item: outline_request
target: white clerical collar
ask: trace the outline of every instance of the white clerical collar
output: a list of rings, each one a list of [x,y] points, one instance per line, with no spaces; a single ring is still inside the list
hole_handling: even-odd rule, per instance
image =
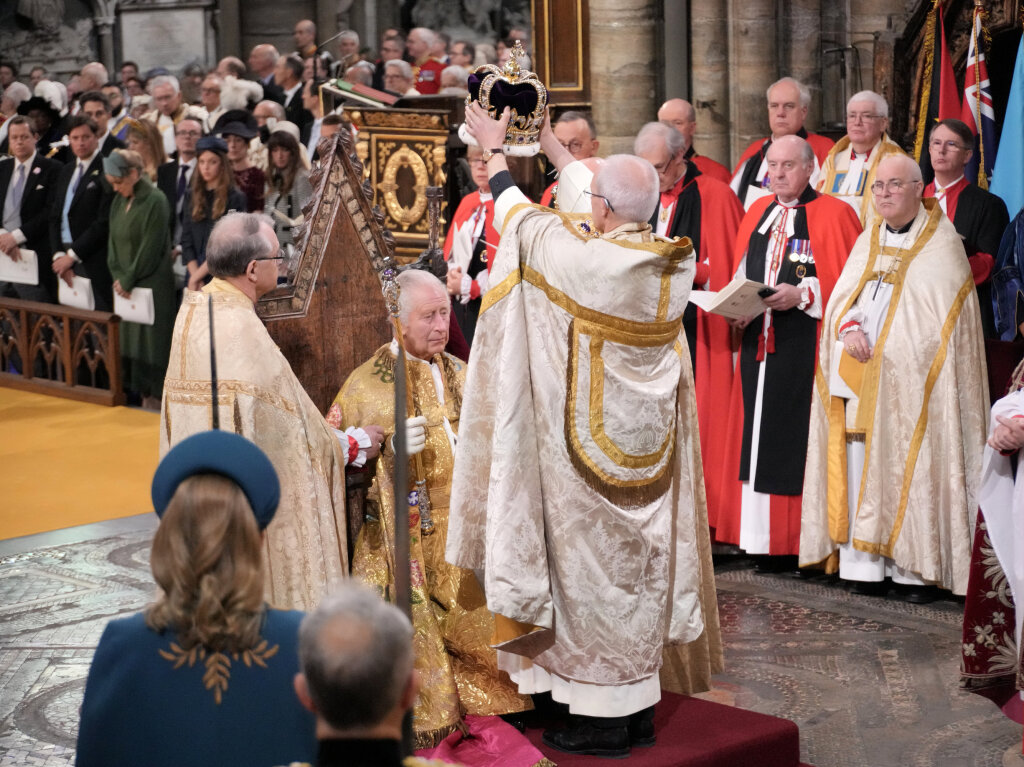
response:
[[[764,221],[758,229],[759,234],[766,234],[774,225],[779,216],[785,211],[791,211],[799,202],[799,197],[789,202],[784,202],[776,198],[776,203],[769,212]],[[793,236],[793,230],[794,226],[793,217],[787,217],[786,224],[786,232],[787,238]]]

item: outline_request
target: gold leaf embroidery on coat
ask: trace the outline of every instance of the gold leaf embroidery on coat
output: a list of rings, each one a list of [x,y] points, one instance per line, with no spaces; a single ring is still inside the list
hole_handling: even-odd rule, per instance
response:
[[[199,661],[204,664],[203,684],[207,690],[212,690],[215,702],[219,705],[229,685],[232,659],[236,662],[241,661],[248,669],[257,666],[264,669],[268,668],[266,661],[278,653],[280,645],[269,646],[267,640],[263,639],[257,646],[239,653],[226,653],[219,651],[210,651],[198,645],[186,650],[174,642],[171,642],[169,651],[161,649],[157,650],[160,656],[173,664],[173,669],[177,670],[186,665],[192,669]]]

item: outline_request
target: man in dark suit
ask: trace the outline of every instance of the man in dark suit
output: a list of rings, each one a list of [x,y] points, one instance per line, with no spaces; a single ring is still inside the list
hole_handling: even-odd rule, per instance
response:
[[[56,279],[51,267],[51,249],[48,217],[60,164],[45,158],[36,151],[37,136],[34,125],[28,117],[18,115],[8,121],[9,149],[13,156],[0,162],[0,210],[2,214],[2,228],[0,232],[0,250],[13,260],[19,260],[22,249],[35,251],[38,264],[38,285],[10,283],[7,291],[24,300],[56,302]]]
[[[189,116],[182,119],[175,127],[176,158],[160,166],[157,170],[157,185],[167,198],[172,212],[170,220],[174,258],[174,269],[176,286],[179,290],[184,287],[186,271],[181,262],[181,236],[184,199],[196,166],[196,145],[202,134],[202,125],[198,118]]]
[[[108,98],[101,91],[88,91],[79,96],[80,113],[89,116],[97,125],[99,132],[98,144],[102,157],[108,157],[114,149],[126,148],[126,144],[115,136],[110,130],[111,126],[112,109]],[[69,147],[63,147],[53,158],[65,165],[74,158]]]
[[[302,77],[304,65],[297,55],[291,55],[279,57],[274,74],[275,81],[283,90],[285,95],[284,106],[287,120],[291,121],[300,129],[300,133],[305,131],[307,126],[314,121],[313,115],[303,106],[302,93]]]
[[[248,67],[257,81],[263,86],[264,92],[263,99],[271,100],[283,105],[285,96],[282,88],[276,83],[274,74],[277,62],[280,57],[276,48],[269,44],[258,44],[252,50],[248,58]]]
[[[59,174],[50,214],[50,230],[54,251],[52,268],[55,274],[70,285],[75,274],[91,279],[96,311],[112,311],[112,280],[107,263],[108,218],[113,193],[104,176],[99,145],[99,129],[92,117],[77,115],[70,120],[68,136],[75,160],[64,166]]]

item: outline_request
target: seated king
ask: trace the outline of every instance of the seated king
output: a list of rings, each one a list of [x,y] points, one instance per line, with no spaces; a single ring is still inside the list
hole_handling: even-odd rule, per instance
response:
[[[450,303],[445,284],[426,271],[408,270],[399,274],[399,329],[394,340],[380,348],[346,380],[327,414],[328,424],[359,424],[370,418],[385,430],[385,443],[364,511],[366,517],[357,538],[352,559],[352,575],[378,589],[386,598],[394,593],[395,574],[393,473],[395,456],[392,440],[397,423],[405,428],[410,459],[410,554],[415,663],[422,684],[414,709],[415,748],[432,748],[462,724],[464,714],[483,716],[509,714],[532,708],[529,698],[520,695],[505,672],[498,672],[496,652],[488,644],[494,630],[493,618],[486,605],[482,588],[474,572],[445,562],[451,483],[465,376],[465,363],[443,351],[448,340]],[[401,332],[406,354],[407,413],[394,413],[394,373]]]

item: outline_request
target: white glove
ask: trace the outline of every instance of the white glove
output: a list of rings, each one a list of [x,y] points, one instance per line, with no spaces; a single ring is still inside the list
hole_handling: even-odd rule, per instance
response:
[[[411,456],[422,452],[425,446],[426,434],[425,426],[426,422],[425,416],[417,416],[415,417],[407,418],[405,423],[406,433],[406,442],[407,454]],[[391,447],[393,453],[394,451],[394,436],[391,437]]]

